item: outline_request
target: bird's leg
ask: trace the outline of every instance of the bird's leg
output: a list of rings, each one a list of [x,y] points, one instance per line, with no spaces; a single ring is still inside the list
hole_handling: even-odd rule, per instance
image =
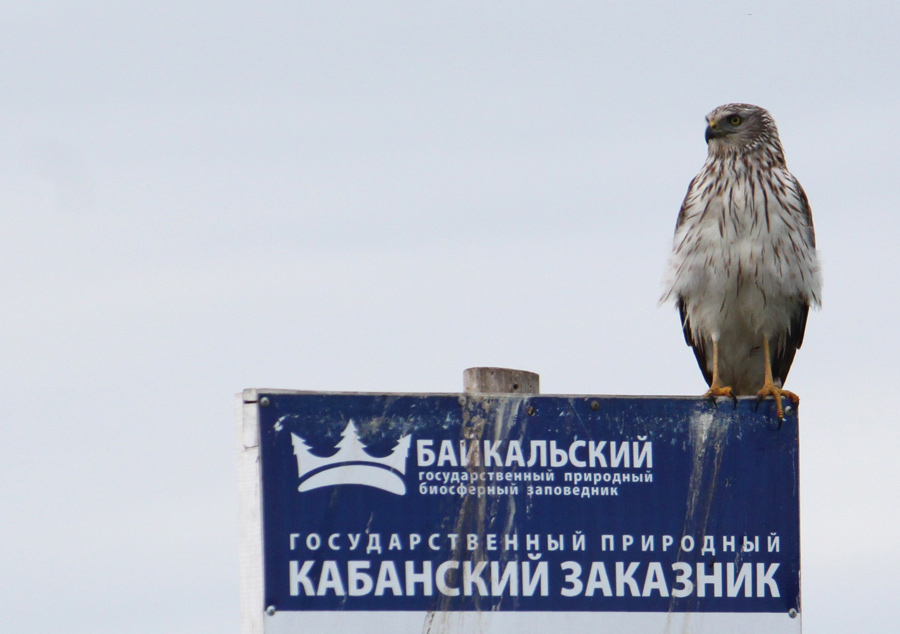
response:
[[[726,386],[722,386],[719,370],[719,352],[717,339],[712,338],[713,352],[713,366],[712,381],[709,389],[703,396],[715,399],[716,397],[723,396],[735,399],[732,387]]]
[[[765,363],[765,374],[764,385],[757,395],[759,401],[763,400],[766,396],[773,396],[775,399],[777,413],[779,420],[783,420],[784,415],[781,397],[784,396],[790,398],[795,404],[799,403],[799,397],[795,394],[789,391],[779,388],[774,381],[771,366],[770,348],[768,338],[763,336],[763,344]]]

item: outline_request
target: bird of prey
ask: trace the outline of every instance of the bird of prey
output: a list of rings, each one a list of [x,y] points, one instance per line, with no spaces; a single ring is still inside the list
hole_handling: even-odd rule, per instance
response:
[[[795,177],[788,171],[775,123],[767,110],[750,104],[726,104],[707,114],[706,140],[709,154],[700,172],[692,179],[678,216],[662,301],[674,300],[678,308],[687,345],[691,346],[709,388],[707,397],[749,395],[774,396],[779,419],[783,419],[782,396],[800,402],[796,395],[782,388],[795,355],[802,342],[809,308],[820,306],[821,282],[811,211],[806,194]]]

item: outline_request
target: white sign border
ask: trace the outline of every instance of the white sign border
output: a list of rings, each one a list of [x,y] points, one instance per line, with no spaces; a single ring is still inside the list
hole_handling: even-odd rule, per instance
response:
[[[801,617],[797,613],[793,618],[786,613],[726,613],[574,612],[452,612],[434,613],[390,611],[286,611],[264,616],[264,634],[319,634],[337,632],[344,634],[438,634],[465,632],[469,634],[512,632],[519,634],[545,634],[549,632],[590,632],[594,634],[761,634],[801,634]]]

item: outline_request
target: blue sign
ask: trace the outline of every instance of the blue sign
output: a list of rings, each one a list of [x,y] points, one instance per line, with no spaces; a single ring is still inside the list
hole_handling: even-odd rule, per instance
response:
[[[270,613],[339,611],[438,613],[681,613],[776,614],[787,622],[799,613],[799,565],[798,429],[796,415],[779,424],[772,403],[740,398],[736,406],[694,398],[641,398],[577,396],[258,393],[261,467],[264,599]]]

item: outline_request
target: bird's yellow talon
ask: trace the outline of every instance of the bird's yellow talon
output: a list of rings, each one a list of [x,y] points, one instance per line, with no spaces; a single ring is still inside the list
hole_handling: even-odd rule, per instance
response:
[[[799,397],[794,393],[780,388],[770,381],[767,381],[756,395],[760,401],[768,396],[774,397],[776,405],[777,415],[780,421],[784,419],[784,414],[782,401],[782,397],[789,398],[795,404],[799,404]]]
[[[726,397],[730,398],[734,398],[733,389],[727,386],[724,387],[720,386],[714,386],[709,389],[704,395],[704,397],[709,398]]]

